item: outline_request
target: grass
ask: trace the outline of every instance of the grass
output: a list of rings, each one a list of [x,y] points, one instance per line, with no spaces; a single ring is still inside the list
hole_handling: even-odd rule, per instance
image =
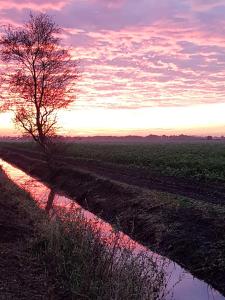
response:
[[[159,271],[153,261],[142,254],[138,257],[132,257],[131,249],[120,249],[118,240],[114,240],[110,246],[102,241],[100,231],[92,227],[83,217],[78,211],[75,217],[75,222],[64,222],[63,226],[55,222],[50,225],[50,230],[48,228],[44,235],[44,242],[39,249],[50,259],[54,259],[56,266],[56,274],[63,279],[61,283],[64,287],[64,290],[68,290],[72,294],[74,298],[79,297],[83,299],[141,299],[160,299],[164,280],[163,272]]]
[[[1,173],[0,178],[1,184],[4,189],[4,194],[11,198],[19,208],[19,211],[33,221],[36,233],[34,237],[28,241],[28,247],[31,251],[30,255],[38,259],[40,263],[45,265],[47,273],[54,275],[55,285],[63,294],[68,299],[163,299],[165,288],[164,275],[163,270],[158,270],[152,258],[142,253],[137,256],[133,256],[131,244],[124,248],[120,248],[119,235],[114,233],[115,238],[108,244],[107,240],[102,238],[102,234],[98,227],[93,227],[93,223],[88,222],[84,217],[80,211],[71,211],[63,217],[63,222],[56,218],[51,219],[42,211],[37,207],[34,201],[25,193],[17,188]]]
[[[162,175],[186,178],[192,178],[196,180],[209,181],[225,181],[225,144],[220,142],[203,142],[199,143],[182,143],[134,144],[93,144],[89,143],[70,144],[69,153],[77,158],[93,159],[102,161],[131,166],[143,167],[147,169],[151,172],[155,172]]]

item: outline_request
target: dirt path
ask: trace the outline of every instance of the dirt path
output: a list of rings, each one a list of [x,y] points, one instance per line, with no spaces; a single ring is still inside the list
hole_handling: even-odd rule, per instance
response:
[[[133,166],[131,167],[117,164],[107,163],[101,161],[82,159],[76,159],[72,157],[58,157],[58,162],[65,164],[70,168],[76,168],[90,172],[91,172],[109,179],[152,190],[155,190],[167,192],[215,204],[225,205],[225,183],[221,182],[201,182],[195,181],[189,178],[181,178],[165,176],[161,176],[160,174],[152,174],[149,170]],[[18,149],[8,147],[4,150],[2,150],[2,155],[12,159],[18,153],[27,156],[31,158],[40,159],[41,157],[40,153],[32,150]]]
[[[30,299],[34,300],[43,299],[60,299],[55,295],[53,295],[54,285],[54,280],[49,277],[45,266],[40,263],[37,258],[32,253],[31,242],[36,233],[35,228],[32,221],[21,208],[18,202],[19,197],[22,197],[18,193],[10,188],[9,191],[3,175],[0,173],[0,188],[1,192],[0,197],[0,300]]]
[[[82,159],[77,159],[65,158],[61,160],[65,162],[72,166],[88,171],[92,172],[98,175],[106,177],[112,180],[115,180],[139,187],[146,188],[151,190],[155,190],[167,192],[183,196],[192,198],[198,200],[209,202],[216,204],[225,205],[225,186],[218,184],[218,185],[206,183],[193,182],[192,180],[187,179],[185,180],[180,178],[161,176],[157,174],[152,174],[146,170],[140,168],[134,167],[131,168],[124,166],[101,162]]]

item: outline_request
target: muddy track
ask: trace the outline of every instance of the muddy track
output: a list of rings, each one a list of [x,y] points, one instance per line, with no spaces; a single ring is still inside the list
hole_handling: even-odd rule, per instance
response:
[[[131,167],[117,164],[107,163],[100,161],[75,158],[66,156],[66,157],[57,157],[58,162],[69,165],[71,167],[91,172],[107,178],[139,187],[160,191],[167,192],[191,198],[202,201],[209,202],[214,204],[225,205],[225,182],[207,182],[209,183],[195,181],[189,178],[181,178],[165,176],[160,176],[162,175],[152,173],[148,170],[143,168],[133,166]],[[15,154],[18,153],[26,155],[32,158],[42,159],[41,154],[36,151],[31,150],[19,149],[9,147],[2,152],[7,151]]]

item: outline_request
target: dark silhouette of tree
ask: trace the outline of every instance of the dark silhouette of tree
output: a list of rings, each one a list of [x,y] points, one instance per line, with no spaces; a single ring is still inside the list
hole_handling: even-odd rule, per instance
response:
[[[7,72],[2,77],[2,81],[1,85],[4,90],[2,93],[2,106],[4,110],[9,109],[14,111],[15,115],[14,121],[17,126],[23,133],[31,135],[35,142],[39,144],[44,152],[48,153],[54,136],[56,135],[57,127],[57,113],[59,109],[66,109],[75,99],[76,92],[75,89],[78,76],[76,60],[73,60],[68,50],[63,48],[60,44],[60,36],[61,30],[49,16],[45,14],[31,15],[29,19],[22,27],[16,28],[8,26],[1,38],[0,43],[2,60],[7,64]]]

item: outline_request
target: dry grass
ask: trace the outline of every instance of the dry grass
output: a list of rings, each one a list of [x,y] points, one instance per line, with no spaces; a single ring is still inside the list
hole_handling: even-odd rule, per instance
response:
[[[48,220],[38,224],[41,226],[41,236],[37,238],[35,250],[46,262],[52,261],[58,278],[62,278],[60,284],[63,288],[75,300],[78,296],[82,299],[146,299],[163,299],[165,291],[165,279],[163,269],[159,270],[153,258],[142,252],[136,255],[133,254],[132,243],[121,246],[121,237],[119,233],[113,232],[105,237],[99,228],[99,224],[96,220],[96,227],[93,227],[93,221],[87,221],[79,210],[70,212],[62,222],[55,218],[50,222]],[[71,223],[71,215],[73,220]]]
[[[135,299],[151,300],[164,299],[166,284],[163,269],[159,270],[153,258],[146,255],[146,253],[141,253],[134,255],[132,251],[132,244],[126,244],[126,247],[121,247],[120,234],[115,231],[106,238],[100,230],[98,224],[94,228],[92,221],[87,221],[79,210],[72,210],[68,213],[63,215],[63,221],[61,221],[54,215],[50,220],[49,216],[38,208],[28,195],[20,191],[2,175],[0,180],[4,181],[4,185],[20,207],[20,210],[33,220],[36,231],[34,238],[30,241],[28,246],[31,250],[31,256],[38,257],[40,263],[44,263],[46,269],[46,273],[50,273],[56,280],[55,286],[58,288],[65,299]],[[58,211],[57,214],[63,213]]]

